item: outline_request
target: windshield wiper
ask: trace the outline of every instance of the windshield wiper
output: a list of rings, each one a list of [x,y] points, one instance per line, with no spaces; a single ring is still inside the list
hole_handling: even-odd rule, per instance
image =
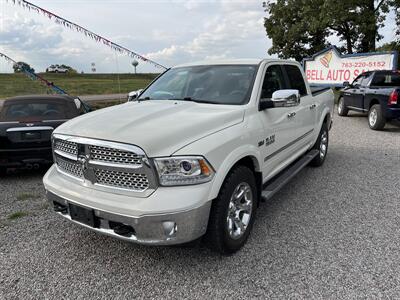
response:
[[[196,99],[189,97],[186,97],[182,98],[178,98],[168,99],[168,100],[185,101],[190,101],[198,103],[215,104],[221,104],[221,103],[213,101],[200,99]]]

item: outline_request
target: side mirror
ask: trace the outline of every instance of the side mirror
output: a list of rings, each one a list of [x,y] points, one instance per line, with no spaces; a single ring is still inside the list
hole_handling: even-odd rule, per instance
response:
[[[350,86],[350,82],[348,81],[344,81],[343,83],[343,87],[349,87]]]
[[[127,100],[128,102],[135,101],[140,95],[143,91],[143,89],[138,89],[140,90],[130,92],[128,95],[128,100]]]
[[[299,105],[300,101],[300,95],[299,90],[289,89],[284,89],[286,90],[281,90],[275,91],[272,95],[272,100],[274,104],[274,107],[288,107],[295,106]]]
[[[299,105],[300,101],[300,95],[299,90],[289,89],[285,89],[283,90],[279,90],[274,92],[271,99],[263,99],[260,103],[260,110],[263,110],[271,108],[286,107],[290,107]]]

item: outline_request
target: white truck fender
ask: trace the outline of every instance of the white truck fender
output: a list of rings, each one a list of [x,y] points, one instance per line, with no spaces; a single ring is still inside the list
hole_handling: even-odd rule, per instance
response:
[[[219,167],[216,172],[212,187],[209,196],[209,200],[215,199],[218,195],[224,181],[226,177],[234,165],[239,161],[245,157],[250,157],[253,161],[255,167],[255,171],[261,172],[261,155],[259,150],[257,146],[247,144],[241,146],[237,148],[229,154]]]

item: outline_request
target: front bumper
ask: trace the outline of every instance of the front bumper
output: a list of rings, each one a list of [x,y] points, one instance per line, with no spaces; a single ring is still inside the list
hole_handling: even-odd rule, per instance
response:
[[[88,188],[76,183],[58,172],[53,166],[43,178],[48,200],[53,206],[59,215],[73,222],[100,233],[128,241],[149,245],[169,245],[185,243],[199,238],[206,232],[211,205],[211,201],[207,201],[210,188],[209,184],[181,187],[158,188],[150,197],[140,198],[124,195],[120,195]],[[71,204],[90,210],[94,214],[95,222],[93,226],[71,219]],[[128,229],[129,234],[121,233],[121,227]]]
[[[148,216],[136,217],[120,215],[88,207],[85,208],[94,212],[96,223],[94,227],[85,224],[72,219],[69,205],[73,203],[52,193],[47,191],[47,196],[48,200],[53,206],[58,214],[71,221],[85,227],[100,233],[124,240],[147,245],[167,245],[180,244],[194,240],[200,237],[206,232],[211,202],[207,202],[204,206],[188,211],[178,213],[164,214]]]

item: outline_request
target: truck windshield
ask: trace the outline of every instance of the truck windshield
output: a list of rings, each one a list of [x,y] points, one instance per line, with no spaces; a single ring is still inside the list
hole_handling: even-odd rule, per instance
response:
[[[213,65],[211,66],[198,66],[174,68],[169,70],[161,76],[140,96],[139,100],[171,100],[194,101],[200,103],[207,103],[237,105],[246,104],[249,100],[257,68],[257,65]]]

